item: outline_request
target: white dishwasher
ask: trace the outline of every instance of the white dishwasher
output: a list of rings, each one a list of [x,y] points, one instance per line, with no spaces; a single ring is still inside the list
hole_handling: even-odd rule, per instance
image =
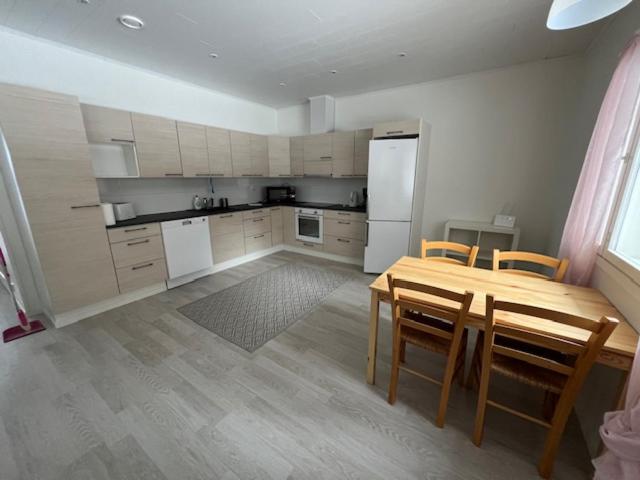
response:
[[[162,222],[161,227],[168,270],[169,279],[173,279],[213,267],[209,227],[209,221],[207,216],[193,218]]]

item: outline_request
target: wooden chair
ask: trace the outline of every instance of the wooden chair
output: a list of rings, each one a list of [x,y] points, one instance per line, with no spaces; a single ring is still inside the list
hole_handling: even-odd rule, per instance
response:
[[[388,402],[394,405],[397,395],[399,370],[402,370],[442,386],[436,425],[441,428],[444,424],[451,384],[454,378],[458,377],[462,381],[464,375],[465,357],[467,342],[467,330],[465,326],[465,319],[473,298],[473,292],[463,294],[395,277],[391,274],[387,274],[390,291],[393,322],[393,357]],[[434,379],[421,372],[408,368],[401,357],[407,342],[417,346],[448,357],[442,382]],[[429,295],[449,300],[454,305],[446,308],[428,301]]]
[[[423,260],[434,261],[464,265],[474,268],[480,247],[474,246],[470,247],[466,245],[454,242],[440,241],[428,241],[422,238],[421,249],[421,257]],[[466,262],[461,260],[444,256],[444,250],[453,251],[459,253],[468,257]],[[428,256],[427,254],[429,250],[439,250],[443,251],[442,256]]]
[[[553,257],[535,253],[520,251],[501,251],[494,248],[493,259],[493,271],[500,270],[515,274],[552,280],[558,282],[562,281],[569,265],[569,260],[565,258],[560,260]],[[525,270],[513,269],[512,268],[500,269],[500,262],[508,262],[519,261],[541,265],[549,267],[555,271],[552,277],[538,273]]]
[[[604,317],[597,321],[551,310],[515,303],[494,300],[494,296],[488,295],[486,302],[486,316],[482,355],[479,394],[473,441],[478,447],[482,441],[486,406],[490,405],[542,426],[549,428],[542,455],[538,465],[539,474],[544,478],[550,477],[554,460],[565,425],[581,387],[601,348],[618,323],[616,319]],[[489,378],[492,371],[560,396],[550,421],[543,420],[488,399]],[[495,311],[508,312],[548,320],[590,332],[588,339],[585,344],[536,333],[518,328],[495,318]],[[531,348],[537,349],[537,353],[531,353]],[[555,353],[555,357],[544,352]],[[566,359],[561,362],[558,357]],[[525,345],[530,348],[520,348]]]

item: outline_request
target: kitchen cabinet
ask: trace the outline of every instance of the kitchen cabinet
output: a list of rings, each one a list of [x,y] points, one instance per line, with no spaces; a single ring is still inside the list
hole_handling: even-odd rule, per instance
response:
[[[370,141],[373,137],[373,129],[361,129],[355,131],[354,146],[354,176],[367,176],[368,172],[369,149]]]
[[[268,136],[269,177],[287,177],[291,176],[291,163],[290,142],[289,137],[273,136]]]
[[[296,245],[295,222],[295,215],[293,207],[281,207],[282,211],[283,227],[283,239],[285,244],[292,245]]]
[[[234,177],[252,176],[251,138],[251,134],[237,131],[230,131],[230,141],[232,165],[232,172]]]
[[[189,177],[210,176],[208,150],[206,132],[206,126],[180,121],[176,123],[177,129],[183,176]]]
[[[326,210],[324,217],[324,232],[323,239],[325,252],[346,257],[355,258],[364,258],[364,248],[365,226],[366,215],[360,212],[340,211]]]
[[[309,135],[303,137],[303,157],[304,161],[303,170],[305,176],[331,176],[332,172],[332,133]]]
[[[267,136],[254,134],[250,134],[250,142],[251,170],[252,176],[262,176],[267,177],[269,175],[268,141]]]
[[[133,130],[130,112],[116,109],[85,104],[81,104],[82,117],[88,141],[91,143],[134,142]]]
[[[243,217],[241,213],[238,212],[211,216],[209,222],[214,265],[245,255],[245,246],[243,224]]]
[[[249,236],[264,233],[271,232],[271,215],[243,220],[243,224],[245,236]]]
[[[208,149],[209,165],[209,169],[211,176],[222,177],[229,177],[233,176],[232,159],[230,138],[230,134],[228,130],[214,127],[206,127],[206,132]]]
[[[291,172],[291,176],[297,177],[304,175],[304,137],[290,137],[290,154]]]
[[[271,229],[272,245],[278,245],[284,243],[284,236],[283,213],[283,207],[273,207],[270,209],[271,219]]]
[[[348,132],[334,132],[332,135],[332,175],[335,177],[352,177],[354,174],[354,160],[355,138],[353,130]]]
[[[183,175],[176,124],[175,120],[155,116],[136,113],[132,113],[133,130],[136,144],[139,168],[141,177],[167,177]]]
[[[324,219],[347,220],[358,222],[366,222],[366,214],[362,212],[358,212],[342,210],[324,210]]]
[[[347,220],[342,220],[328,218],[324,220],[324,234],[337,237],[342,237],[360,240],[364,239],[365,224],[362,222]]]
[[[396,137],[400,137],[410,135],[419,135],[420,127],[420,119],[412,119],[401,121],[387,122],[375,124],[373,130],[373,138]]]
[[[260,209],[243,212],[243,223],[245,238],[245,250],[247,254],[271,248],[272,244],[271,237],[271,215],[269,209]]]
[[[91,169],[88,146],[80,105],[76,97],[23,87],[1,84],[0,89],[0,121],[12,158],[13,167],[50,302],[51,310],[55,315],[117,296],[118,292],[116,277],[99,200],[97,185]]]
[[[245,238],[245,244],[246,254],[258,252],[272,247],[271,234],[270,232],[265,232],[265,233],[253,235]]]

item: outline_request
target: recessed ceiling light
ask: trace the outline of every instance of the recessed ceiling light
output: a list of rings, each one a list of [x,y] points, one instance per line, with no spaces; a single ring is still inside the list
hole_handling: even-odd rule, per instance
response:
[[[399,57],[406,57],[407,55],[407,53],[405,52],[400,52],[396,55]]]
[[[128,28],[136,30],[141,30],[144,26],[144,22],[139,18],[132,15],[122,15],[118,17],[119,23]]]
[[[280,82],[279,85],[283,87],[287,85],[285,82]]]
[[[218,55],[219,54],[211,52],[213,53],[209,53],[209,57],[213,59],[219,58],[218,57]]]
[[[337,70],[333,69],[335,70],[330,70],[331,75],[332,74],[336,74],[337,72]]]

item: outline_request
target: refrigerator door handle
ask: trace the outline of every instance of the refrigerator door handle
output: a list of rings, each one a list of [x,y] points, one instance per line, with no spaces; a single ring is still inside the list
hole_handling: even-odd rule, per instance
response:
[[[366,247],[368,246],[369,232],[369,222],[367,219],[365,222],[365,233],[364,246]]]

